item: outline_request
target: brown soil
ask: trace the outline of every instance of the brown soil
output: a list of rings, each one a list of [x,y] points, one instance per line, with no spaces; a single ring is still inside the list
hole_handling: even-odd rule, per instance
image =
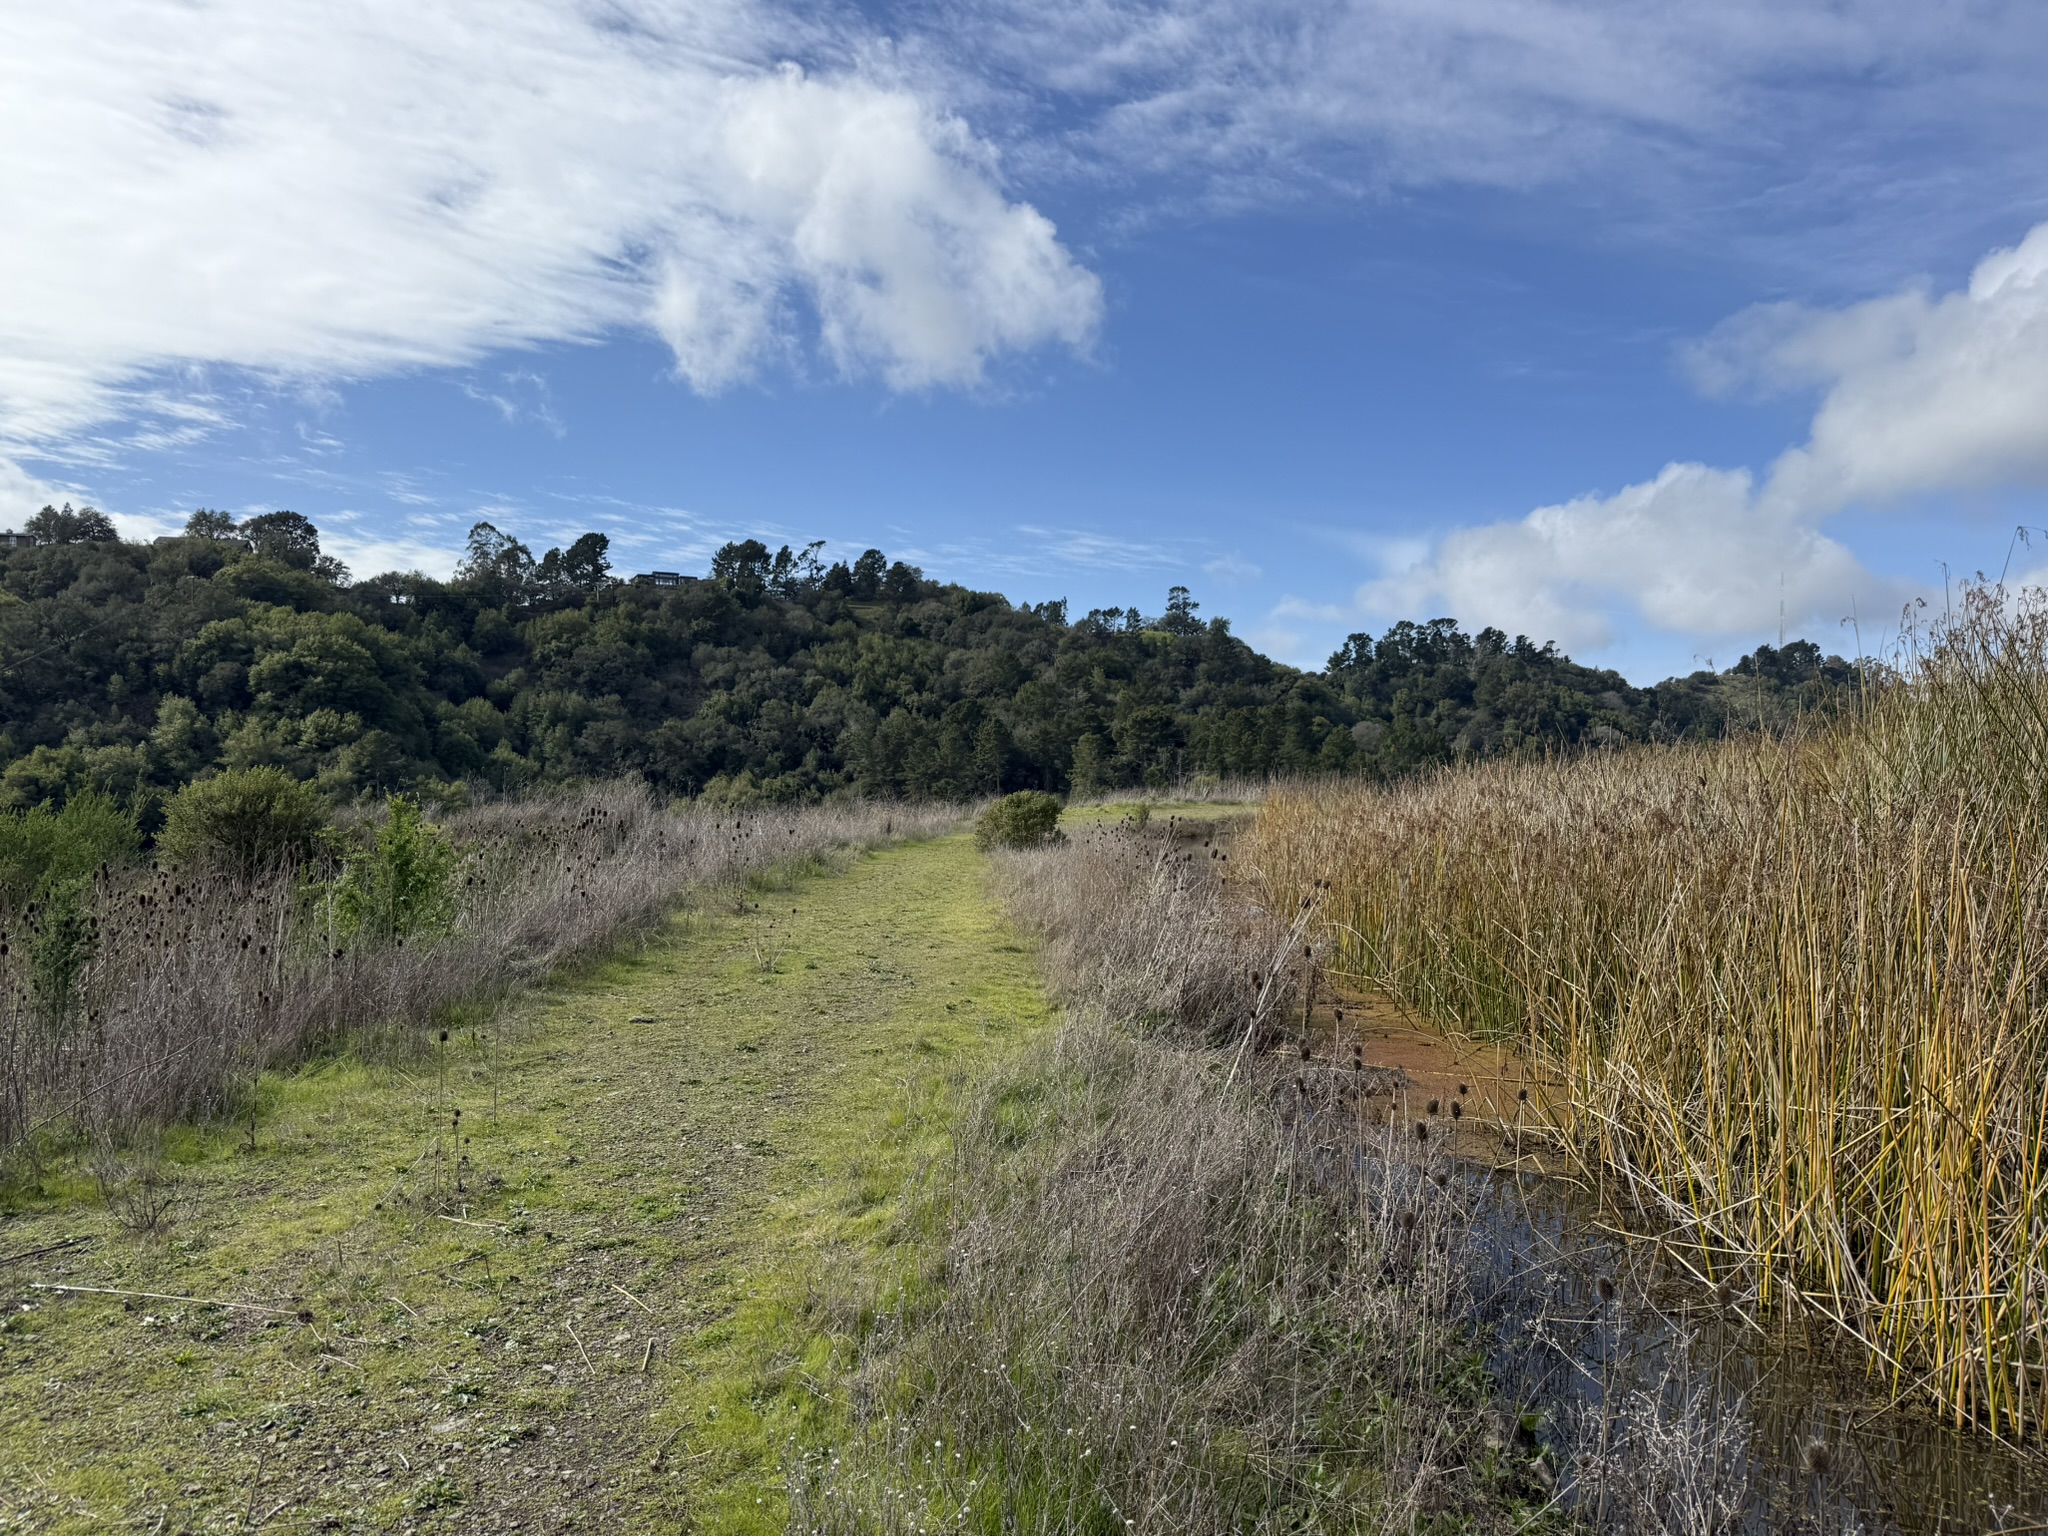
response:
[[[1457,1158],[1497,1167],[1552,1172],[1538,1155],[1546,1103],[1555,1101],[1555,1091],[1511,1048],[1453,1037],[1420,1021],[1383,996],[1323,982],[1309,1024],[1310,1057],[1301,1064],[1312,1088],[1345,1095],[1362,1113],[1367,1125],[1403,1121],[1421,1124]]]

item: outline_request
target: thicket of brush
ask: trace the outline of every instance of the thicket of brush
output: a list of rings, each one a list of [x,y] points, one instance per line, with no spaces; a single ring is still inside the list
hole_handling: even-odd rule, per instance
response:
[[[1042,936],[1048,974],[1072,1014],[1058,1037],[985,1086],[954,1131],[955,1154],[910,1219],[937,1224],[942,1265],[879,1312],[844,1311],[839,1326],[860,1338],[859,1442],[802,1462],[792,1480],[792,1529],[814,1531],[1134,1532],[1530,1528],[1515,1517],[1543,1504],[1539,1470],[1490,1408],[1480,1342],[1470,1323],[1470,1191],[1408,1132],[1368,1131],[1376,1155],[1363,1158],[1336,1073],[1305,1091],[1289,1065],[1250,1055],[1232,1078],[1245,1026],[1286,1017],[1301,968],[1291,923],[1225,897],[1209,863],[1154,835],[1126,831],[1000,857],[998,882],[1013,911]]]
[[[286,865],[253,875],[222,868],[122,868],[110,862],[43,887],[42,908],[17,907],[0,948],[0,1158],[32,1148],[40,1131],[118,1139],[169,1120],[217,1115],[238,1106],[258,1071],[341,1043],[406,1045],[463,1005],[482,1003],[644,932],[689,891],[714,894],[778,864],[824,857],[839,848],[934,832],[959,819],[957,808],[866,804],[745,814],[660,805],[642,789],[616,784],[573,794],[502,801],[454,813],[435,831],[404,806],[380,829],[370,829],[325,872]]]
[[[1283,906],[1327,882],[1321,909],[1339,967],[1457,1029],[1520,1039],[1559,1078],[1559,1138],[1585,1169],[1699,1239],[1706,1268],[1770,1298],[1794,1290],[1840,1321],[1904,1390],[1925,1389],[1952,1412],[2014,1434],[2038,1432],[2048,1408],[2048,605],[1979,590],[1849,708],[1803,735],[1460,769],[1398,789],[1299,788],[1273,795],[1242,852]]]

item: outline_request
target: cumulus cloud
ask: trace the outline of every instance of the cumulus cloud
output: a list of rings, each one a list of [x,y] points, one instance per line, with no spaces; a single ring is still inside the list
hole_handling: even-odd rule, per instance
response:
[[[1785,454],[1774,467],[1767,494],[1774,500],[1824,511],[1859,502],[1892,502],[1933,491],[2048,482],[2048,224],[2042,224],[2013,248],[1994,251],[1977,265],[1965,289],[1936,297],[1923,286],[1831,313],[1780,305],[1736,317],[1693,352],[1694,367],[1711,384],[1727,388],[1753,381],[1783,387],[1820,386],[1824,393],[1806,445]]]
[[[1372,611],[1409,611],[1418,600],[1470,620],[1578,648],[1602,647],[1614,637],[1615,619],[1627,613],[1664,632],[1714,636],[1767,630],[1782,614],[1798,625],[1823,615],[1830,623],[1860,602],[1866,612],[1883,611],[1905,595],[1903,589],[1864,570],[1850,551],[1782,503],[1759,496],[1750,472],[1672,463],[1655,478],[1606,497],[1589,496],[1535,510],[1522,519],[1454,531],[1419,564],[1371,583],[1361,598]]]
[[[0,441],[48,445],[131,411],[188,365],[225,364],[291,378],[348,378],[473,360],[493,349],[650,325],[673,346],[679,371],[701,390],[735,382],[811,326],[836,368],[906,388],[973,383],[999,353],[1046,344],[1086,346],[1100,315],[1100,289],[1040,212],[1007,196],[993,152],[936,100],[863,70],[854,48],[739,0],[658,0],[600,8],[531,0],[481,7],[440,0],[292,9],[236,0],[184,7],[121,0],[95,7],[14,7],[0,23],[0,197],[13,229],[0,248]],[[782,60],[807,48],[823,65],[810,73]]]
[[[972,384],[994,354],[1054,342],[1084,347],[1100,314],[1099,283],[1060,246],[1052,223],[1032,207],[1007,201],[997,187],[990,153],[957,118],[936,117],[914,96],[853,81],[818,81],[789,64],[770,75],[722,84],[715,150],[729,177],[722,210],[727,239],[695,239],[667,265],[657,310],[660,327],[693,380],[712,388],[743,372],[774,327],[776,297],[795,278],[816,303],[824,347],[845,373],[877,372],[896,388]]]
[[[1367,586],[1361,601],[1377,612],[1437,601],[1451,612],[1573,645],[1605,644],[1617,614],[1629,614],[1659,630],[1702,635],[1753,633],[1783,615],[1800,624],[1893,606],[1910,595],[1907,585],[1869,572],[1823,526],[1837,513],[1961,490],[2048,483],[2048,223],[1979,262],[1966,288],[1941,296],[1920,287],[1830,312],[1779,306],[1739,314],[1688,354],[1695,375],[1710,389],[1818,387],[1821,394],[1806,443],[1781,454],[1760,482],[1748,471],[1670,464],[1652,481],[1535,510],[1523,518],[1454,532],[1421,558]]]

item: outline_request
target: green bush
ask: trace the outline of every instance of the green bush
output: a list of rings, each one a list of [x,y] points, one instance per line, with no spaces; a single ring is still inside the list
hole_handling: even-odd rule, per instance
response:
[[[46,1028],[60,1032],[67,1027],[76,1009],[78,981],[98,949],[98,924],[92,910],[93,882],[88,875],[73,875],[45,883],[30,910],[34,924],[27,949],[27,977],[36,1012]]]
[[[305,863],[322,851],[329,818],[316,790],[273,766],[231,770],[186,785],[170,800],[157,841],[158,860],[172,867],[213,869],[243,880]]]
[[[976,821],[976,845],[985,850],[998,847],[1026,847],[1041,844],[1059,836],[1057,828],[1062,809],[1059,799],[1051,794],[1039,791],[1020,791],[1001,798],[988,807]]]
[[[131,745],[93,748],[39,746],[9,764],[0,775],[0,807],[14,811],[46,804],[55,809],[77,794],[93,792],[131,798],[144,782],[148,766],[145,752]]]
[[[44,893],[68,882],[86,879],[103,864],[118,867],[135,862],[140,853],[140,837],[134,816],[107,795],[90,792],[74,795],[59,812],[45,804],[21,813],[0,814],[0,907],[17,911]]]
[[[403,796],[388,799],[389,817],[370,848],[349,861],[334,890],[335,911],[339,927],[347,938],[402,939],[447,927],[455,913],[454,881],[456,853],[444,830],[424,820],[419,806]]]

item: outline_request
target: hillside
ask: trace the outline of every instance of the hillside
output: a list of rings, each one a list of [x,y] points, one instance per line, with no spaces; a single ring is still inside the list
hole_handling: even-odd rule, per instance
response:
[[[1063,601],[1029,605],[933,579],[872,549],[850,565],[750,540],[721,549],[708,576],[618,580],[601,533],[541,555],[481,523],[453,581],[392,572],[352,583],[304,517],[283,511],[241,521],[201,510],[182,536],[128,543],[97,512],[47,508],[0,556],[0,806],[21,808],[96,787],[149,806],[157,792],[217,768],[275,764],[343,799],[395,789],[480,781],[498,789],[634,775],[666,792],[738,803],[811,801],[837,791],[943,799],[1033,786],[1062,791],[1168,784],[1189,776],[1329,772],[1387,780],[1436,762],[1530,750],[1722,733],[1730,723],[1778,723],[1849,678],[1849,667],[1802,643],[1646,689],[1495,629],[1467,637],[1447,618],[1351,638],[1320,674],[1265,659],[1176,587],[1157,617],[1129,607],[1070,616]]]

